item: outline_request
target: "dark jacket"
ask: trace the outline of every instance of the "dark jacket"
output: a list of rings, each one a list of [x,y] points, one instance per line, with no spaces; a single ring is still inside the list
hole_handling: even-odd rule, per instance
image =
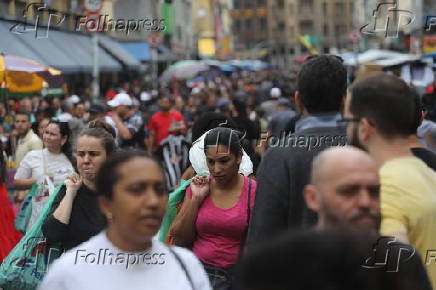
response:
[[[45,221],[42,228],[43,233],[46,238],[48,244],[61,243],[66,251],[84,242],[104,229],[106,221],[104,216],[100,211],[97,200],[97,194],[86,186],[82,184],[78,191],[73,203],[70,220],[69,224],[65,224],[54,218],[52,214]],[[54,202],[52,209],[53,213],[56,210],[66,193],[65,185],[60,191]]]
[[[296,134],[291,135],[277,144],[276,140],[271,140],[269,149],[264,155],[258,171],[257,178],[258,184],[254,209],[249,228],[247,245],[251,246],[290,229],[297,229],[314,225],[317,221],[316,214],[308,209],[303,198],[303,189],[310,181],[311,164],[314,156],[322,150],[331,146],[346,146],[346,138],[345,133],[340,131],[335,127],[326,127],[322,128],[307,128]]]
[[[411,150],[414,155],[421,160],[426,163],[426,165],[435,171],[436,171],[436,154],[435,154],[431,151],[424,148],[412,148]]]

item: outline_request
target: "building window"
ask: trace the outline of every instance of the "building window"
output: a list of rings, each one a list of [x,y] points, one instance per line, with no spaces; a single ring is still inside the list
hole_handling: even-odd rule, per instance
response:
[[[23,19],[23,11],[25,11],[26,5],[26,3],[24,2],[19,1],[15,1],[15,17],[18,19]],[[40,19],[41,22],[44,19]]]
[[[240,9],[241,7],[241,0],[234,0],[233,3],[233,8],[236,9]]]
[[[7,0],[4,0],[0,1],[0,15],[7,15],[8,13],[8,7],[9,1]]]
[[[335,10],[336,16],[343,16],[344,14],[344,4],[340,2],[339,2],[335,4]]]
[[[313,11],[313,6],[314,8],[313,1],[314,0],[303,0],[305,1],[301,1],[301,10],[304,11],[310,11],[311,14]]]
[[[253,0],[245,0],[244,3],[244,8],[249,8],[247,9],[252,8],[253,8]]]
[[[309,35],[314,35],[314,27],[313,22],[309,21],[308,21],[301,23],[300,30],[302,35],[308,34]]]
[[[339,38],[341,34],[341,30],[340,25],[336,25],[335,28],[335,37],[338,38]]]
[[[234,29],[235,33],[240,33],[241,29],[241,21],[239,19],[235,19],[237,20],[234,20]]]
[[[257,0],[257,7],[259,8],[266,7],[266,0]]]
[[[324,25],[323,28],[323,34],[326,36],[328,36],[329,32],[329,28],[328,25]]]
[[[327,8],[328,10],[327,5],[328,5],[327,2],[323,2],[323,12],[324,18],[327,18]]]
[[[177,26],[177,30],[176,28],[177,34],[177,38],[180,42],[182,39],[182,30],[181,26]]]
[[[259,26],[260,31],[265,31],[267,28],[267,23],[266,18],[263,18],[259,19],[259,25],[260,27]]]
[[[284,7],[284,0],[278,0],[277,3],[279,9],[283,9]]]
[[[253,22],[251,18],[249,18],[245,20],[245,30],[248,31],[252,31],[253,29],[252,24],[253,26]]]
[[[278,24],[278,30],[282,32],[285,30],[285,23],[283,21],[279,21]]]
[[[290,55],[294,55],[295,54],[295,50],[294,47],[290,47],[289,49],[289,53]]]

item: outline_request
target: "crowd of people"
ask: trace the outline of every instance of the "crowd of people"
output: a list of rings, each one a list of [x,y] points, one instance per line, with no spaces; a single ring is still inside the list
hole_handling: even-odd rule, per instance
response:
[[[111,289],[256,289],[432,289],[436,284],[436,230],[436,117],[436,90],[429,88],[424,96],[398,77],[384,73],[363,76],[348,85],[346,69],[339,58],[328,55],[307,58],[296,73],[281,73],[277,71],[243,72],[229,75],[205,74],[191,81],[174,80],[157,90],[141,90],[126,83],[109,91],[101,98],[72,95],[61,97],[12,100],[0,105],[1,160],[0,212],[0,290],[14,289],[5,276],[28,241],[37,230],[41,232],[46,246],[55,245],[65,251],[49,268],[30,289],[93,289],[100,287]]]

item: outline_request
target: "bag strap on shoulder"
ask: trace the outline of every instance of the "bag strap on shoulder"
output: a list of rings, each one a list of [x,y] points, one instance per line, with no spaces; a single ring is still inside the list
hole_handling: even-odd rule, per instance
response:
[[[169,250],[176,259],[179,264],[184,272],[190,284],[192,290],[195,290],[194,284],[192,278],[189,273],[185,264],[181,258],[176,252],[172,247],[168,247]]]
[[[249,177],[249,187],[248,192],[247,209],[247,231],[250,222],[251,212],[251,195],[252,185],[252,181]]]

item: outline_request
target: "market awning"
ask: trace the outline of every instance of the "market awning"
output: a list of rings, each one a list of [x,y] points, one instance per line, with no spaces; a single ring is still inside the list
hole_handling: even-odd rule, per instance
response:
[[[83,34],[65,31],[50,29],[47,35],[49,37],[41,38],[35,38],[35,31],[21,34],[13,34],[10,29],[14,23],[7,21],[0,21],[0,52],[8,54],[20,56],[32,59],[42,64],[54,67],[66,73],[85,72],[89,73],[92,72],[93,62],[93,53],[92,40],[91,36]],[[105,72],[112,72],[121,71],[122,67],[117,59],[109,54],[99,45],[99,63],[100,71]],[[123,59],[126,60],[128,56],[123,55]],[[122,55],[119,51],[116,55]]]
[[[14,35],[17,39],[17,41],[23,43],[27,47],[31,48],[34,54],[38,55],[42,59],[44,60],[44,64],[50,66],[54,67],[65,72],[75,72],[80,71],[80,68],[75,60],[73,59],[71,54],[67,54],[64,50],[59,48],[53,41],[56,35],[54,31],[49,30],[46,38],[36,37],[34,32],[25,33],[20,35]],[[31,56],[26,56],[27,58],[31,58]],[[11,31],[7,33],[12,34]]]
[[[102,47],[110,54],[119,61],[129,68],[134,69],[138,69],[141,65],[141,63],[131,54],[125,49],[115,40],[107,36],[100,35],[99,38],[99,42]]]
[[[93,65],[93,53],[92,40],[90,36],[73,33],[58,31],[50,31],[50,38],[58,47],[69,55],[71,55],[80,66],[82,71],[91,73]],[[100,70],[104,72],[111,71],[119,71],[122,69],[120,64],[99,46],[99,59],[98,59]],[[63,69],[55,65],[52,66],[61,70]]]
[[[32,59],[37,62],[42,64],[46,64],[44,59],[42,59],[39,55],[35,54],[33,50],[29,47],[25,45],[25,43],[21,41],[17,38],[19,36],[14,34],[9,31],[10,27],[14,24],[12,22],[0,21],[0,53],[19,56],[28,58]]]
[[[134,42],[130,43],[120,43],[122,47],[135,57],[137,60],[147,62],[145,61],[150,61],[151,59],[150,47],[148,43],[144,42]]]

